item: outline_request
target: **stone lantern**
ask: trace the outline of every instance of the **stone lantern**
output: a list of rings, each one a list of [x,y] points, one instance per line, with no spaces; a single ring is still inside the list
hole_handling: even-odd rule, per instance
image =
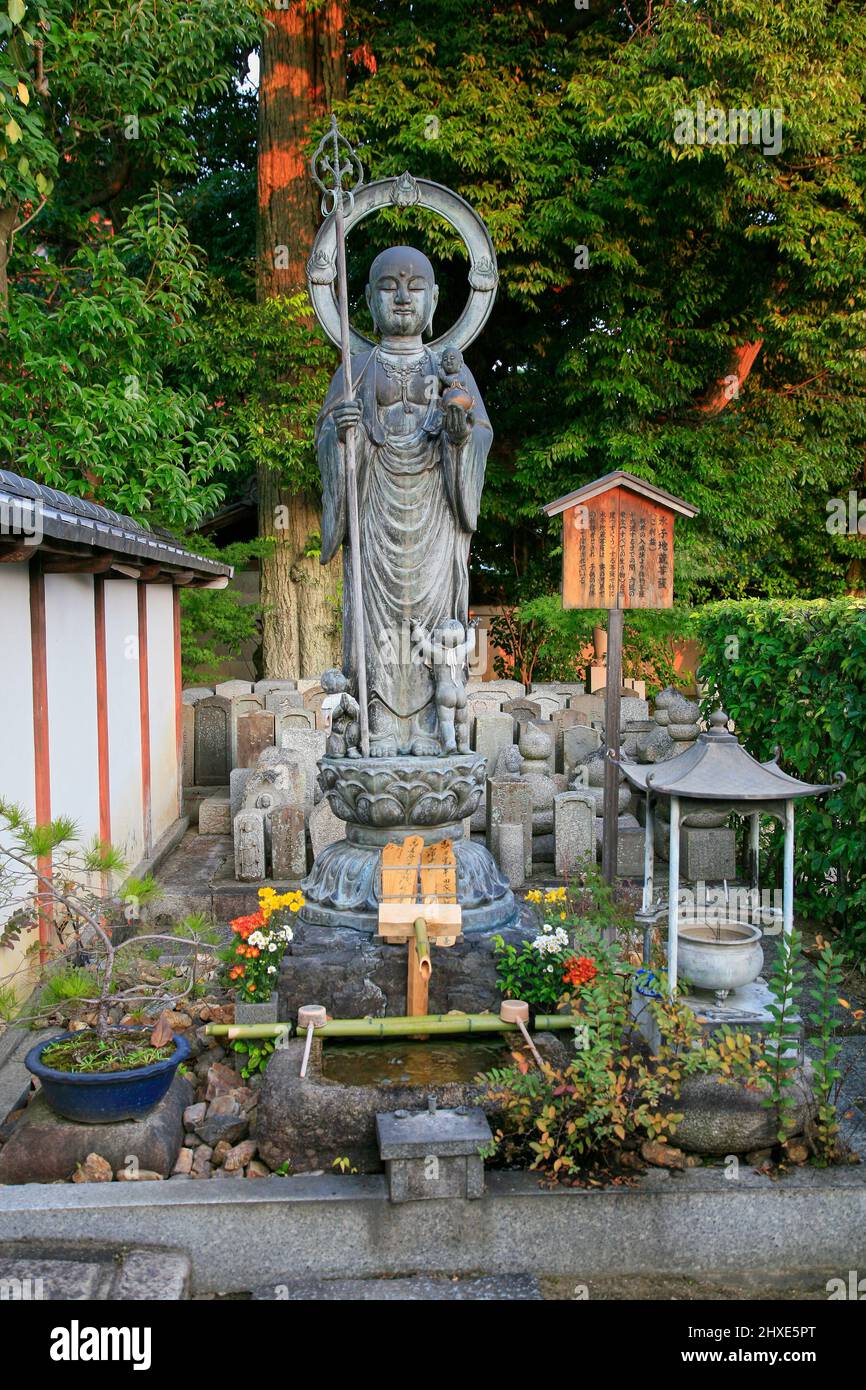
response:
[[[748,991],[738,988],[735,968],[725,982],[723,966],[719,984],[701,977],[701,962],[695,965],[697,935],[680,922],[680,829],[684,816],[714,810],[749,818],[751,874],[748,917],[760,919],[759,840],[761,815],[772,816],[784,825],[782,932],[788,936],[794,927],[794,811],[796,800],[824,795],[846,780],[844,773],[837,773],[834,784],[813,785],[786,774],[778,764],[779,750],[773,760],[762,763],[751,756],[728,728],[728,715],[720,709],[711,714],[708,727],[685,753],[659,764],[621,763],[622,772],[632,787],[646,797],[644,892],[641,917],[645,924],[658,919],[664,909],[654,903],[654,825],[656,810],[663,806],[669,811],[668,956],[668,981],[671,994],[677,989],[679,959],[688,941],[691,952],[688,973],[694,983],[697,978],[710,993],[716,993],[717,1013],[699,998],[701,1012],[730,1023],[734,1017],[752,1020],[764,1014],[762,990]],[[753,925],[735,923],[744,929],[739,943],[733,929],[703,927],[706,942],[719,961],[749,951],[749,938],[759,942],[761,934]],[[757,965],[752,980],[760,970],[760,950]],[[724,1003],[729,993],[735,995],[730,1004]]]

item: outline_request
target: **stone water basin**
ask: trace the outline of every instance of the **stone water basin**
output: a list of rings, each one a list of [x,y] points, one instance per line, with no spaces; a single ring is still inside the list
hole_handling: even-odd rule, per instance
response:
[[[511,1047],[517,1048],[518,1035],[485,1034],[474,1037],[432,1038],[427,1041],[387,1038],[376,1041],[314,1039],[306,1078],[299,1077],[305,1039],[296,1037],[272,1055],[265,1073],[255,1129],[260,1155],[272,1168],[288,1162],[290,1172],[331,1171],[336,1158],[346,1158],[358,1172],[382,1172],[376,1135],[375,1114],[388,1111],[426,1109],[428,1096],[435,1096],[438,1108],[481,1105],[495,1129],[496,1112],[477,1079],[480,1073],[509,1065]],[[562,1066],[568,1057],[570,1037],[541,1033],[533,1038],[543,1058]]]

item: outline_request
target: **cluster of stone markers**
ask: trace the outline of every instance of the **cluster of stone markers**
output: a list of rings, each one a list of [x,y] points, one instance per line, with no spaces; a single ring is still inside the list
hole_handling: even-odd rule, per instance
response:
[[[185,804],[203,834],[233,834],[236,878],[243,882],[299,882],[325,846],[345,837],[346,825],[332,811],[320,787],[317,764],[327,751],[331,710],[338,696],[328,694],[320,679],[225,683],[183,691]],[[566,878],[596,858],[601,841],[604,770],[604,694],[587,694],[582,683],[552,682],[526,686],[514,680],[496,680],[467,686],[471,748],[487,760],[486,797],[465,829],[485,841],[511,888],[521,887],[536,871]],[[624,687],[621,708],[621,756],[645,763],[664,761],[691,747],[699,728],[699,706],[670,687],[657,697],[652,719],[646,700]],[[735,878],[734,836],[718,811],[686,816],[682,834],[683,877],[691,882]],[[635,804],[627,785],[621,780],[618,801],[619,830],[618,875],[637,880],[643,877],[644,845],[642,803]],[[656,853],[666,857],[666,828],[658,816]]]

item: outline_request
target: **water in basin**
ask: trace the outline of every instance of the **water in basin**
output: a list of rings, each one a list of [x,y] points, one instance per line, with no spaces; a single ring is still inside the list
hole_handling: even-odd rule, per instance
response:
[[[327,1040],[324,1047],[322,1069],[324,1079],[346,1085],[401,1086],[405,1085],[432,1086],[453,1082],[470,1083],[481,1073],[513,1064],[510,1046],[497,1036],[471,1039],[432,1039],[428,1041],[396,1038],[372,1042],[342,1042]]]

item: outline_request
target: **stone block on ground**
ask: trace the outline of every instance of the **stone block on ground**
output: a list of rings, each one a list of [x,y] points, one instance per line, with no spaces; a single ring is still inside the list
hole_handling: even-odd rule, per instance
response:
[[[346,837],[346,821],[341,819],[333,812],[327,799],[325,798],[312,808],[309,818],[309,830],[313,856],[314,860],[329,845]]]
[[[601,747],[601,736],[598,731],[586,724],[579,724],[563,728],[561,736],[562,746],[562,772],[570,780],[576,767],[586,762]]]
[[[773,1146],[777,1141],[779,1123],[777,1109],[764,1105],[768,1093],[767,1086],[747,1086],[739,1081],[723,1082],[713,1076],[697,1075],[683,1079],[677,1110],[683,1114],[674,1134],[674,1141],[678,1147],[689,1152],[712,1154],[743,1154],[756,1149]],[[792,1135],[801,1133],[807,1121],[811,1099],[808,1073],[799,1067],[793,1075],[794,1109],[785,1131]]]
[[[199,834],[206,835],[223,835],[232,833],[231,807],[229,798],[222,796],[211,796],[203,799],[199,805],[199,815],[198,824]]]
[[[176,1076],[166,1096],[146,1115],[138,1120],[96,1125],[75,1123],[54,1114],[41,1093],[34,1096],[11,1137],[0,1151],[0,1183],[54,1182],[68,1180],[90,1153],[97,1153],[109,1163],[113,1171],[126,1165],[129,1155],[134,1156],[140,1168],[168,1176],[173,1167],[183,1140],[183,1112],[193,1101],[192,1087],[184,1077]]]

